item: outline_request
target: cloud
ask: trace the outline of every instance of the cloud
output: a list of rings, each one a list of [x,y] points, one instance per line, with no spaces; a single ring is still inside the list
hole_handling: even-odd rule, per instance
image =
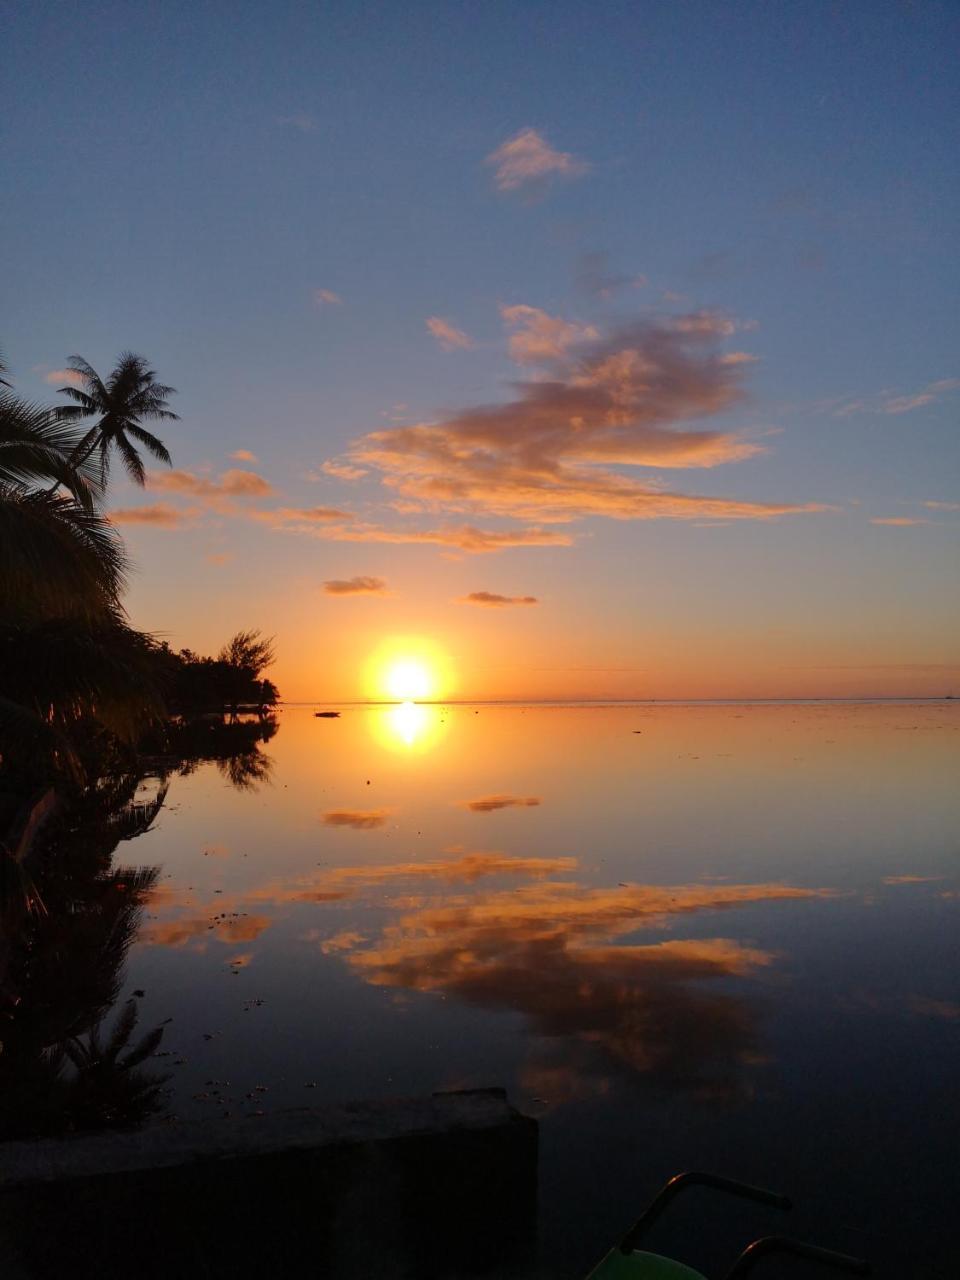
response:
[[[211,937],[218,942],[232,944],[255,941],[273,922],[269,916],[223,913],[212,918],[208,914],[182,917],[169,921],[150,924],[140,933],[140,939],[147,945],[179,947],[196,938],[206,939]]]
[[[934,500],[923,501],[922,505],[927,509],[952,512],[960,511],[960,503]]]
[[[368,474],[366,469],[351,464],[330,460],[321,464],[320,471],[327,476],[348,481],[358,480]]]
[[[256,464],[259,460],[251,451],[244,449],[239,449],[234,451],[229,455],[232,460]]]
[[[921,876],[910,874],[904,874],[902,875],[894,875],[883,877],[881,882],[885,885],[890,886],[909,884],[922,884],[942,881],[943,876]]]
[[[593,326],[576,324],[549,315],[540,309],[527,305],[520,304],[500,307],[501,317],[508,328],[514,330],[508,344],[511,357],[517,364],[534,365],[561,359],[570,348],[587,341],[599,338],[599,331]]]
[[[854,399],[842,403],[834,409],[835,416],[847,416],[863,412],[878,412],[890,415],[899,415],[940,401],[944,395],[960,389],[960,378],[944,378],[930,383],[916,392],[896,395],[891,392],[883,392],[879,397]]]
[[[307,508],[296,508],[286,507],[250,510],[249,515],[256,520],[279,527],[286,523],[351,521],[354,517],[353,513],[338,508],[316,506]]]
[[[960,1019],[960,1004],[948,1001],[938,1000],[926,997],[916,996],[907,1001],[911,1011],[922,1016],[932,1017],[951,1021]]]
[[[774,963],[774,954],[729,938],[677,939],[638,945],[611,945],[609,940],[676,915],[781,899],[807,899],[821,892],[773,884],[722,886],[623,886],[617,889],[591,889],[579,884],[548,881],[403,914],[368,947],[353,943],[341,949],[347,963],[371,985],[447,994],[473,1006],[524,1013],[535,1035],[533,1054],[554,1058],[579,1077],[602,1077],[612,1070],[631,1079],[711,1097],[737,1090],[737,1078],[747,1067],[761,1062],[750,1007],[735,994],[707,988],[723,978],[744,978]]]
[[[328,872],[327,879],[334,884],[380,884],[391,880],[428,879],[440,881],[473,883],[483,878],[498,875],[542,877],[575,870],[577,865],[576,859],[569,857],[517,857],[498,852],[472,852],[453,859],[435,860],[371,866],[337,868]]]
[[[346,580],[328,580],[324,582],[323,589],[326,594],[335,596],[358,595],[383,595],[388,594],[387,585],[384,580],[370,576],[356,576]]]
[[[43,375],[44,382],[56,386],[66,385],[77,388],[81,388],[86,384],[83,375],[73,369],[55,369]]]
[[[493,553],[512,547],[557,546],[572,546],[573,539],[570,535],[535,527],[500,531],[483,530],[469,525],[444,527],[426,530],[391,529],[368,524],[322,527],[304,524],[280,525],[275,526],[287,532],[303,534],[329,541],[407,545],[434,545],[451,548],[471,554]]]
[[[319,288],[315,290],[313,295],[314,301],[318,306],[329,305],[342,305],[342,299],[338,294],[328,289],[323,288]]]
[[[648,283],[646,277],[640,274],[628,275],[610,272],[608,261],[608,255],[600,250],[581,254],[578,261],[575,274],[575,284],[579,291],[606,300],[613,297],[616,292],[625,287],[641,288]]]
[[[298,112],[291,115],[277,117],[277,124],[292,127],[304,133],[316,131],[319,126],[317,120],[308,112]]]
[[[519,797],[507,794],[484,797],[476,800],[464,802],[462,807],[474,812],[481,812],[485,813],[511,807],[538,807],[541,803],[540,797],[533,796],[527,797]]]
[[[369,830],[378,828],[384,825],[391,812],[388,808],[374,810],[336,810],[325,812],[323,816],[323,822],[330,826],[344,826],[359,830]]]
[[[205,558],[208,563],[217,566],[222,566],[230,562],[234,559],[233,553],[225,552],[220,553],[210,553]]]
[[[497,607],[515,605],[534,605],[538,603],[538,598],[531,596],[507,596],[485,591],[470,592],[467,596],[461,598],[461,602],[482,606]]]
[[[462,330],[456,327],[443,317],[431,316],[425,321],[426,327],[431,334],[445,350],[464,349],[471,348],[474,344],[472,339]]]
[[[742,401],[742,364],[726,362],[716,344],[734,325],[727,317],[705,311],[625,327],[602,339],[571,343],[561,328],[548,342],[542,331],[545,315],[530,307],[522,312],[525,359],[542,339],[544,375],[515,383],[515,395],[509,402],[465,409],[444,420],[375,431],[360,439],[351,451],[353,462],[380,472],[384,484],[402,500],[421,503],[425,509],[481,513],[533,522],[566,522],[591,515],[620,519],[764,519],[825,509],[822,505],[748,501],[675,492],[656,479],[641,481],[612,468],[702,469],[751,458],[763,452],[763,447],[735,432],[685,429],[680,423],[725,412]]]
[[[871,518],[870,523],[874,525],[901,527],[910,527],[920,525],[926,525],[931,522],[925,518],[902,517],[885,517],[883,518]]]
[[[240,498],[256,498],[272,494],[273,490],[268,481],[254,472],[232,468],[222,473],[218,480],[210,480],[187,471],[177,470],[162,472],[151,472],[148,481],[150,488],[187,494],[207,499]]]
[[[551,147],[540,133],[531,127],[526,127],[504,142],[486,157],[486,163],[494,169],[494,179],[499,190],[506,191],[541,186],[553,178],[574,178],[588,172],[589,165],[570,153],[559,152]]]
[[[183,510],[164,503],[157,503],[133,508],[118,508],[109,512],[109,520],[115,524],[135,524],[150,525],[167,528],[179,527],[197,512],[193,510]]]

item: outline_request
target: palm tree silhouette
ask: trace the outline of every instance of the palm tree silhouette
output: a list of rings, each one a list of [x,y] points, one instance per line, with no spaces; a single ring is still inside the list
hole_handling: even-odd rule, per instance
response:
[[[178,420],[178,415],[168,409],[168,399],[176,389],[157,382],[156,375],[144,357],[124,351],[105,382],[87,361],[78,356],[71,357],[67,366],[82,379],[82,386],[66,386],[58,389],[77,403],[58,409],[58,417],[65,421],[78,421],[96,414],[101,416],[80,440],[71,458],[72,466],[79,468],[98,451],[101,483],[106,484],[112,449],[119,453],[129,477],[141,487],[145,482],[145,471],[142,459],[133,442],[137,442],[161,462],[171,466],[170,454],[162,442],[142,425],[142,420]]]

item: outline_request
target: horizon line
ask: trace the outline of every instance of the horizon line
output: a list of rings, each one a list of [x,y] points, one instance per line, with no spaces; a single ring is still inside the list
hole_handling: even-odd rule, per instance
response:
[[[681,697],[645,698],[539,698],[413,699],[280,699],[277,706],[318,706],[367,707],[400,706],[409,703],[427,706],[589,706],[692,705],[795,704],[801,703],[932,702],[960,701],[959,696],[950,693],[938,695],[811,695],[764,697],[724,697],[702,698]]]

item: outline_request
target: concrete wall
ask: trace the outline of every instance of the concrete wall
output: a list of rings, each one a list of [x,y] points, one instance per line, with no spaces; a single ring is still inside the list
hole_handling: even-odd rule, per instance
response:
[[[296,1276],[440,1280],[469,1275],[524,1275],[533,1253],[536,1212],[537,1123],[513,1110],[502,1090],[482,1090],[391,1102],[365,1103],[224,1120],[160,1124],[135,1132],[5,1144],[0,1149],[0,1274],[4,1280],[99,1277],[191,1278]]]

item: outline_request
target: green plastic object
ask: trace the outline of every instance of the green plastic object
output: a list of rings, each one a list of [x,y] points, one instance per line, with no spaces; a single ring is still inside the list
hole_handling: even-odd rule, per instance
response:
[[[619,1247],[613,1247],[588,1276],[586,1280],[708,1280],[703,1274],[680,1262],[663,1256],[641,1251],[622,1252]]]

